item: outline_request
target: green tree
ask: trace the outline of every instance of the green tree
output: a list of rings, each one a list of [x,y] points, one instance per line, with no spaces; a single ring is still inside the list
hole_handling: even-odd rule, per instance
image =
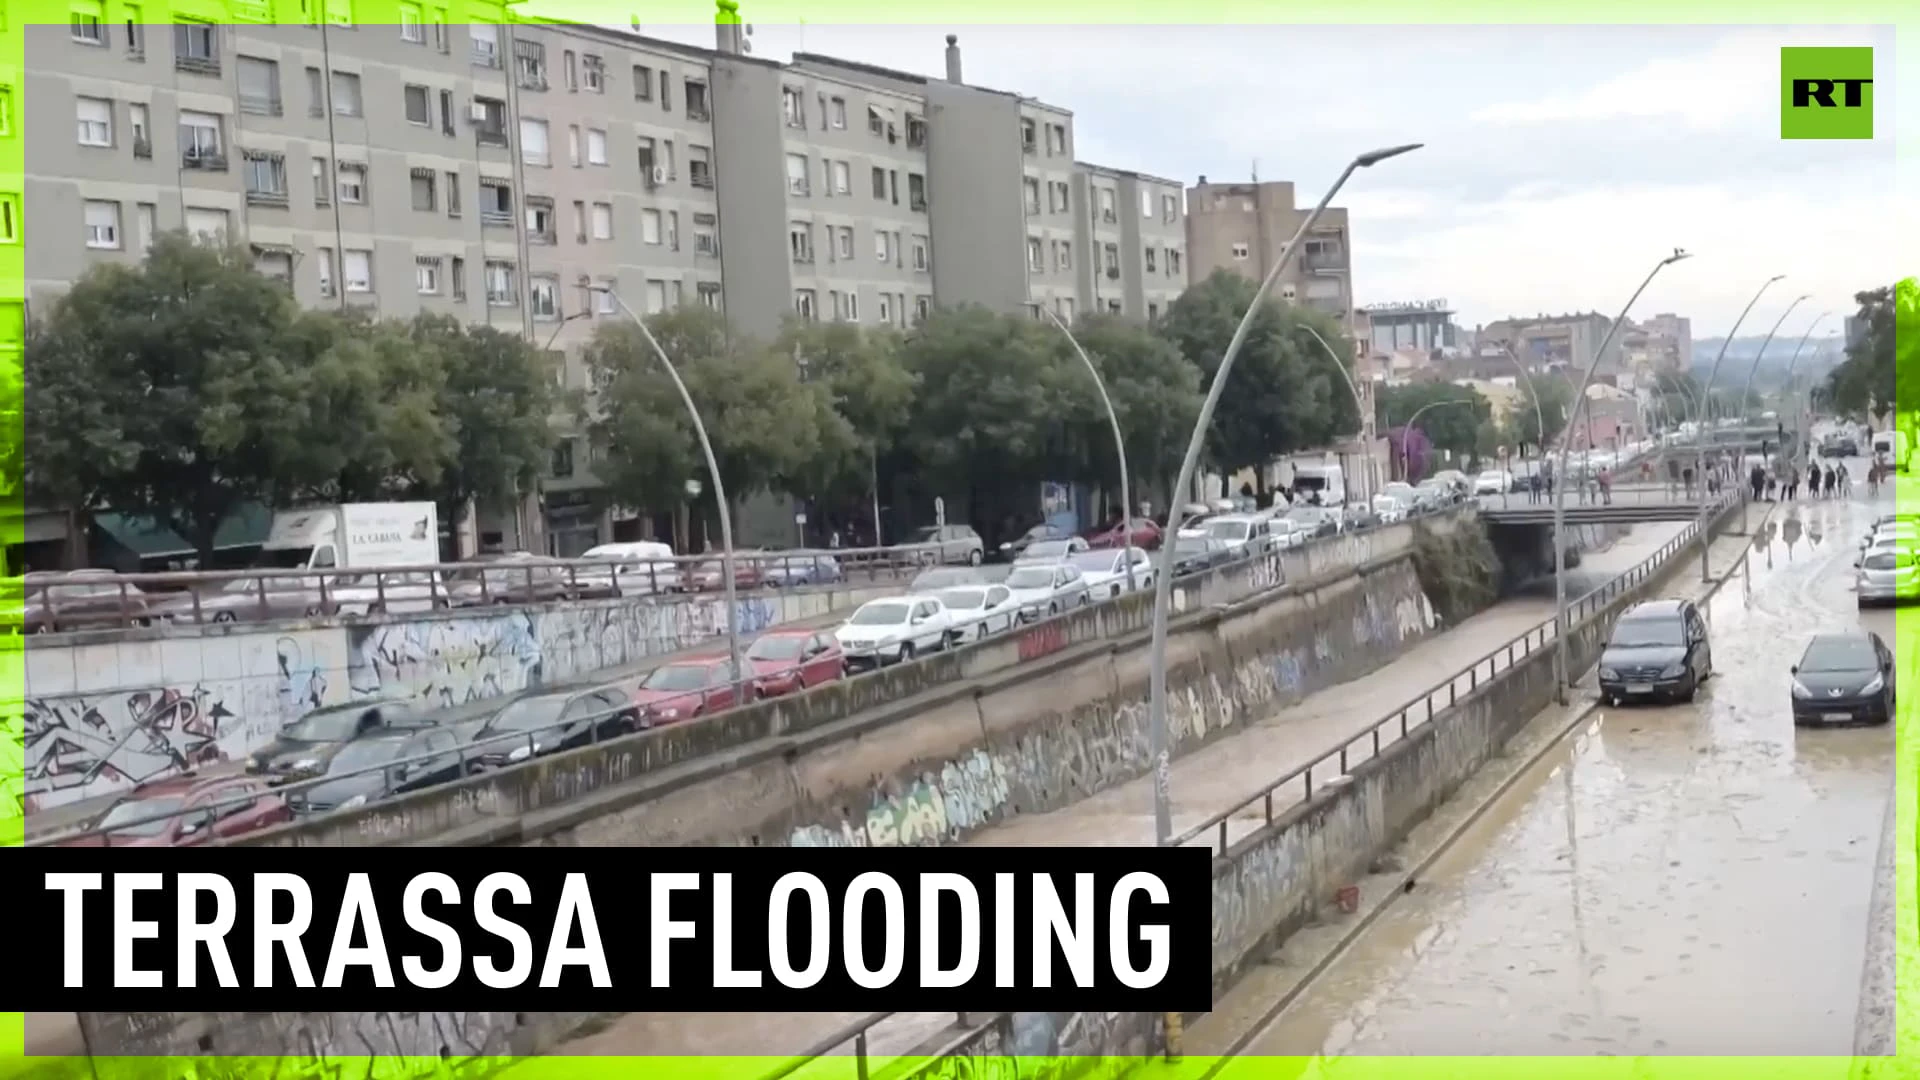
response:
[[[1313,325],[1335,350],[1352,351],[1330,322],[1305,309],[1285,307],[1269,299],[1257,312],[1221,396],[1207,434],[1208,452],[1214,466],[1225,472],[1262,465],[1294,451],[1353,434],[1358,425],[1350,389],[1330,365],[1340,363],[1299,327]],[[1201,386],[1209,385],[1238,324],[1251,305],[1258,286],[1227,270],[1218,270],[1177,297],[1156,327],[1201,373]]]
[[[1378,411],[1377,428],[1383,432],[1412,423],[1422,431],[1433,446],[1463,457],[1474,453],[1480,427],[1491,418],[1491,406],[1485,397],[1470,388],[1444,383],[1417,383],[1384,388],[1376,397]]]
[[[198,246],[181,234],[158,236],[142,265],[99,264],[74,283],[27,345],[24,374],[34,396],[25,434],[29,496],[48,505],[87,507],[105,504],[118,511],[150,518],[188,539],[204,560],[211,555],[215,530],[242,502],[270,500],[281,482],[289,434],[308,429],[299,356],[288,356],[289,331],[298,316],[294,300],[281,285],[255,272],[245,251]]]
[[[1533,374],[1521,385],[1522,399],[1506,417],[1506,426],[1515,448],[1524,447],[1535,450],[1557,438],[1563,430],[1571,410],[1573,389],[1565,380],[1543,374]],[[1545,431],[1540,430],[1544,423]]]
[[[802,477],[795,491],[817,498],[834,498],[869,492],[876,456],[894,445],[907,418],[917,382],[901,362],[902,336],[892,329],[837,322],[822,323],[788,319],[775,343],[773,351],[793,361],[803,381],[818,389],[825,408],[818,417],[819,445],[811,460],[798,464]]]
[[[1151,491],[1170,489],[1202,401],[1198,372],[1169,341],[1138,322],[1108,315],[1090,315],[1077,320],[1071,330],[1099,371],[1121,428],[1136,505]],[[1061,389],[1066,396],[1075,393],[1074,375],[1078,373],[1082,404],[1074,410],[1089,429],[1077,437],[1090,449],[1086,472],[1117,496],[1118,473],[1112,448],[1111,426],[1091,378],[1065,335],[1053,330],[1058,356],[1054,362],[1064,376]]]
[[[434,499],[451,521],[470,499],[481,509],[502,510],[517,496],[531,490],[546,463],[552,446],[552,418],[557,410],[578,404],[556,389],[546,358],[522,338],[487,327],[469,327],[450,316],[421,314],[407,328],[416,347],[437,354],[444,365],[437,408],[455,445],[436,482],[424,486],[420,494]]]
[[[1867,334],[1847,347],[1847,357],[1829,373],[1826,390],[1830,406],[1843,414],[1860,416],[1880,413],[1895,406],[1899,371],[1896,362],[1897,327],[1894,289],[1884,287],[1857,293],[1858,317],[1866,324]]]

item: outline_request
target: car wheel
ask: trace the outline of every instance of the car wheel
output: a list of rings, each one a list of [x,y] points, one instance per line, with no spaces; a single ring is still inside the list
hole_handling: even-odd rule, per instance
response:
[[[983,551],[979,549],[973,549],[969,551],[967,562],[972,566],[979,566],[983,561]]]
[[[1048,616],[1058,616],[1060,609],[1057,602],[1049,603],[1048,612]]]
[[[1682,703],[1691,703],[1695,701],[1699,689],[1700,681],[1699,677],[1695,675],[1679,698]]]
[[[229,611],[221,611],[214,614],[211,620],[216,623],[231,623],[236,621],[236,615]]]

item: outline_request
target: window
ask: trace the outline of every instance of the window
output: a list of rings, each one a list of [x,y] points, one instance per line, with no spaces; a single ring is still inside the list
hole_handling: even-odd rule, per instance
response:
[[[1118,220],[1115,205],[1115,191],[1110,188],[1099,188],[1097,192],[1097,202],[1100,220],[1105,223],[1114,223]]]
[[[425,127],[432,126],[431,96],[428,87],[420,85],[406,85],[403,89],[403,97],[404,113],[407,121],[412,124]]]
[[[1058,297],[1056,301],[1056,309],[1058,314],[1063,322],[1072,323],[1075,312],[1075,303],[1072,297]]]
[[[1231,251],[1232,258],[1236,260],[1246,260],[1249,256],[1249,245],[1244,242],[1236,242],[1232,244]]]
[[[1146,273],[1156,273],[1156,259],[1157,249],[1150,247],[1144,248],[1144,269]]]
[[[438,95],[439,103],[440,127],[443,134],[451,136],[456,133],[453,117],[453,93],[449,90],[440,90]]]
[[[236,59],[237,94],[239,109],[243,112],[259,115],[280,116],[282,112],[278,64],[270,60],[242,56]]]
[[[1027,240],[1027,259],[1029,271],[1039,272],[1045,270],[1043,243],[1040,238],[1029,236]]]
[[[688,150],[689,179],[694,188],[714,188],[714,178],[711,165],[711,151],[707,146],[689,145]]]
[[[922,295],[914,297],[914,317],[917,322],[927,319],[931,313],[931,300],[929,296]]]
[[[563,439],[553,447],[550,457],[550,475],[557,479],[571,478],[575,468],[573,439]]]
[[[205,74],[218,74],[220,69],[216,26],[208,23],[182,21],[175,24],[175,65],[177,70]]]
[[[838,97],[831,97],[828,102],[828,123],[831,128],[844,130],[847,126],[847,109],[845,99]]]
[[[223,142],[220,116],[212,114],[184,111],[180,112],[180,135],[183,164],[189,168],[224,169]]]
[[[893,261],[893,255],[890,240],[890,234],[884,231],[876,230],[874,251],[877,262],[886,263]]]
[[[1140,199],[1141,215],[1143,219],[1151,219],[1154,213],[1151,192],[1144,190],[1140,190]]]
[[[851,261],[854,256],[854,234],[852,226],[842,226],[835,229],[835,255],[837,260],[844,261]]]
[[[437,209],[436,189],[436,173],[433,169],[416,168],[411,171],[410,180],[411,202],[412,208],[416,211],[432,212]]]
[[[140,252],[144,253],[151,248],[157,229],[155,203],[141,203],[136,205],[136,220],[137,240]]]
[[[790,194],[803,196],[810,193],[808,159],[805,154],[791,154],[786,154],[786,168],[787,184]]]
[[[459,217],[461,213],[461,189],[459,172],[449,170],[445,175],[445,200],[448,217]]]
[[[362,100],[360,75],[336,71],[331,74],[331,94],[333,109],[338,116],[357,117],[362,115]]]
[[[94,249],[119,249],[121,245],[120,220],[120,203],[111,201],[86,201],[83,208],[86,242],[86,247]]]
[[[529,243],[552,244],[556,238],[556,226],[554,205],[552,199],[529,196],[524,202],[526,223]]]
[[[651,101],[653,94],[653,73],[651,67],[637,64],[632,66],[632,78],[634,89],[634,98],[638,101]]]
[[[328,160],[324,157],[313,157],[311,161],[311,179],[316,206],[331,206],[331,184],[328,179]]]
[[[1071,241],[1060,241],[1056,253],[1056,268],[1061,271],[1071,270],[1073,263]]]
[[[657,245],[662,244],[662,219],[660,210],[650,208],[642,210],[642,240],[644,244]]]
[[[578,168],[582,166],[581,147],[581,135],[580,128],[576,125],[569,125],[568,132],[568,146],[569,160],[571,167]]]
[[[588,129],[586,133],[586,159],[588,164],[602,166],[607,165],[607,134],[604,130]]]
[[[604,63],[600,57],[592,55],[585,55],[582,59],[582,67],[583,83],[586,89],[595,93],[605,93],[605,74]]]
[[[1106,275],[1110,278],[1118,278],[1120,274],[1119,267],[1119,253],[1117,244],[1108,243],[1102,245],[1102,261]]]
[[[342,266],[342,277],[345,291],[349,293],[366,293],[372,291],[371,251],[365,250],[347,249],[343,251]]]
[[[843,161],[835,161],[831,163],[832,193],[838,195],[849,195],[851,190],[850,169],[850,163]]]
[[[1020,121],[1020,138],[1023,151],[1028,154],[1037,153],[1038,145],[1037,126],[1035,120],[1023,118]]]
[[[1067,132],[1064,124],[1052,123],[1047,125],[1047,151],[1049,156],[1056,156],[1067,153]]]
[[[694,250],[697,255],[718,256],[717,215],[696,213],[692,220],[694,235]]]
[[[513,196],[510,182],[505,180],[482,177],[480,181],[480,214],[483,224],[512,226],[513,221]]]
[[[560,316],[560,307],[558,299],[559,289],[558,278],[551,276],[535,276],[529,278],[529,300],[533,317],[545,321],[557,321]]]
[[[543,166],[549,165],[548,124],[545,120],[523,118],[520,122],[520,137],[523,162],[528,165]]]
[[[648,280],[645,286],[645,314],[656,314],[668,310],[668,297],[667,282],[659,280]]]
[[[335,295],[334,276],[334,253],[332,249],[323,247],[316,250],[316,269],[320,295],[331,296]]]
[[[810,263],[814,260],[811,225],[806,222],[792,222],[789,229],[789,238],[791,259],[795,263]]]
[[[611,240],[613,236],[613,209],[609,203],[594,203],[591,208],[592,238],[598,240]],[[654,211],[657,223],[657,211]]]
[[[70,12],[70,34],[74,41],[97,46],[104,46],[108,44],[103,5],[99,0],[76,0]]]
[[[1070,211],[1070,185],[1063,181],[1050,182],[1050,186],[1053,190],[1053,196],[1049,203],[1058,203],[1054,208],[1056,212],[1064,213]]]
[[[1178,276],[1181,272],[1182,253],[1175,249],[1167,249],[1167,271],[1170,276]]]
[[[927,204],[926,181],[923,175],[915,173],[909,173],[908,179],[909,205],[910,209],[916,211],[925,211]]]
[[[885,137],[887,125],[886,119],[879,107],[869,104],[867,111],[867,127],[870,135]]]
[[[719,311],[722,307],[721,287],[718,283],[708,282],[700,282],[696,284],[697,296],[701,304],[711,310]]]
[[[705,82],[688,78],[684,83],[683,91],[688,119],[697,122],[704,122],[710,120],[710,113],[707,94],[707,86]]]
[[[129,118],[134,156],[142,158],[150,158],[152,153],[151,130],[148,105],[141,103],[129,104]],[[0,134],[5,132],[4,117],[0,117]]]
[[[441,290],[441,280],[442,260],[438,257],[416,256],[416,292],[422,295],[437,295]]]
[[[1161,197],[1161,214],[1163,222],[1170,223],[1177,221],[1179,213],[1179,204],[1178,195],[1166,194]]]
[[[130,58],[144,59],[145,49],[145,22],[141,7],[131,4],[124,5],[127,52]]]
[[[470,60],[473,65],[490,68],[498,68],[500,64],[498,26],[490,24],[477,23],[470,25]]]
[[[874,167],[871,171],[871,182],[873,197],[878,200],[885,200],[887,196],[886,170],[880,167]]]
[[[485,265],[485,282],[487,303],[491,306],[512,306],[518,302],[514,263],[502,260],[488,260]]]
[[[292,282],[294,260],[291,249],[254,245],[254,270],[263,276],[272,278],[290,286]]]
[[[12,134],[12,120],[13,100],[12,87],[0,85],[0,136],[8,136]]]
[[[547,87],[545,49],[542,43],[516,38],[513,46],[514,52],[516,81],[521,88],[545,91]]]
[[[246,199],[249,204],[258,205],[285,206],[288,201],[287,180],[284,154],[276,152],[252,151],[243,151]]]
[[[912,266],[915,271],[926,272],[929,268],[929,242],[927,237],[920,235],[915,235],[912,239]]]
[[[337,196],[341,204],[364,204],[367,199],[367,166],[359,163],[339,163],[337,167]]]
[[[76,99],[76,111],[78,127],[77,139],[81,146],[108,147],[112,146],[112,102],[102,99],[82,97]]]
[[[592,291],[593,303],[593,308],[596,314],[605,315],[611,315],[617,313],[612,293],[616,285],[615,281],[611,279],[603,279],[597,283],[598,287]]]
[[[1023,181],[1023,189],[1027,214],[1036,215],[1040,213],[1040,183],[1038,179],[1033,177],[1026,177]]]
[[[460,257],[453,257],[450,261],[451,295],[455,300],[465,300],[466,293],[465,260]]]
[[[858,293],[850,290],[845,297],[845,320],[851,322],[860,322],[860,315]]]
[[[891,324],[893,320],[893,306],[891,294],[882,292],[879,296],[877,315],[880,322],[884,324]]]
[[[563,53],[563,76],[567,89],[571,92],[578,92],[578,77],[574,52],[566,49]]]
[[[325,115],[325,92],[322,72],[320,68],[308,66],[305,70],[309,88],[309,116],[314,117],[321,117]]]
[[[795,292],[794,306],[796,312],[803,320],[812,321],[817,318],[816,293],[810,289],[800,289]]]
[[[792,87],[783,87],[783,115],[787,126],[797,128],[805,128],[804,99],[801,89]]]
[[[917,149],[926,146],[928,129],[925,119],[909,113],[907,119],[908,143],[909,147]]]
[[[228,213],[225,209],[197,208],[188,207],[185,211],[185,224],[188,235],[198,239],[207,240],[217,243],[224,243],[228,232]]]
[[[588,237],[587,228],[586,205],[584,201],[576,200],[572,202],[572,220],[577,243],[583,244],[587,242]]]
[[[499,100],[475,95],[473,102],[478,112],[478,117],[475,121],[476,137],[481,144],[505,147],[508,143],[505,125],[506,115],[505,103]]]
[[[402,3],[399,7],[399,16],[400,36],[404,42],[423,45],[427,42],[423,13],[419,5],[410,3]]]

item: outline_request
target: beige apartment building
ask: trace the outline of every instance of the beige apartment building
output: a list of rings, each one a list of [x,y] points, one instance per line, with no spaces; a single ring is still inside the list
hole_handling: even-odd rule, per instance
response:
[[[1294,185],[1289,181],[1213,184],[1204,175],[1187,192],[1186,236],[1191,280],[1200,281],[1221,267],[1259,281],[1312,209],[1296,205]],[[1283,301],[1307,305],[1335,316],[1351,328],[1353,321],[1351,246],[1347,210],[1330,206],[1302,242],[1300,251],[1275,283],[1274,295]]]
[[[365,306],[386,317],[436,311],[520,334],[552,354],[557,385],[584,388],[579,351],[603,320],[622,318],[608,288],[642,314],[697,302],[724,311],[744,331],[770,335],[787,315],[907,327],[940,304],[981,303],[1007,312],[1051,307],[1063,320],[1096,308],[1149,318],[1186,285],[1184,225],[1171,182],[1075,164],[1070,111],[962,81],[958,41],[949,35],[945,80],[810,54],[783,65],[747,55],[738,27],[719,27],[713,50],[583,26],[450,24],[427,17],[401,26],[137,24],[116,12],[28,29],[25,207],[36,225],[26,236],[28,318],[94,262],[138,260],[156,232],[181,228],[250,245],[259,271],[283,279],[304,305]],[[590,450],[571,417],[557,417],[554,457],[539,501],[479,528],[482,544],[573,554],[596,542],[648,533],[650,525],[598,493]],[[742,521],[742,543],[790,540],[790,507]],[[1116,245],[1115,273],[1092,274],[1095,248]],[[1118,222],[1098,217],[1110,188]]]

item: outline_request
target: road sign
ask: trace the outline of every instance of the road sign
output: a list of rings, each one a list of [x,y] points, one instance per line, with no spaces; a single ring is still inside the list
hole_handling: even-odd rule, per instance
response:
[[[808,515],[804,512],[796,512],[794,516],[795,524],[804,526],[808,520]]]

